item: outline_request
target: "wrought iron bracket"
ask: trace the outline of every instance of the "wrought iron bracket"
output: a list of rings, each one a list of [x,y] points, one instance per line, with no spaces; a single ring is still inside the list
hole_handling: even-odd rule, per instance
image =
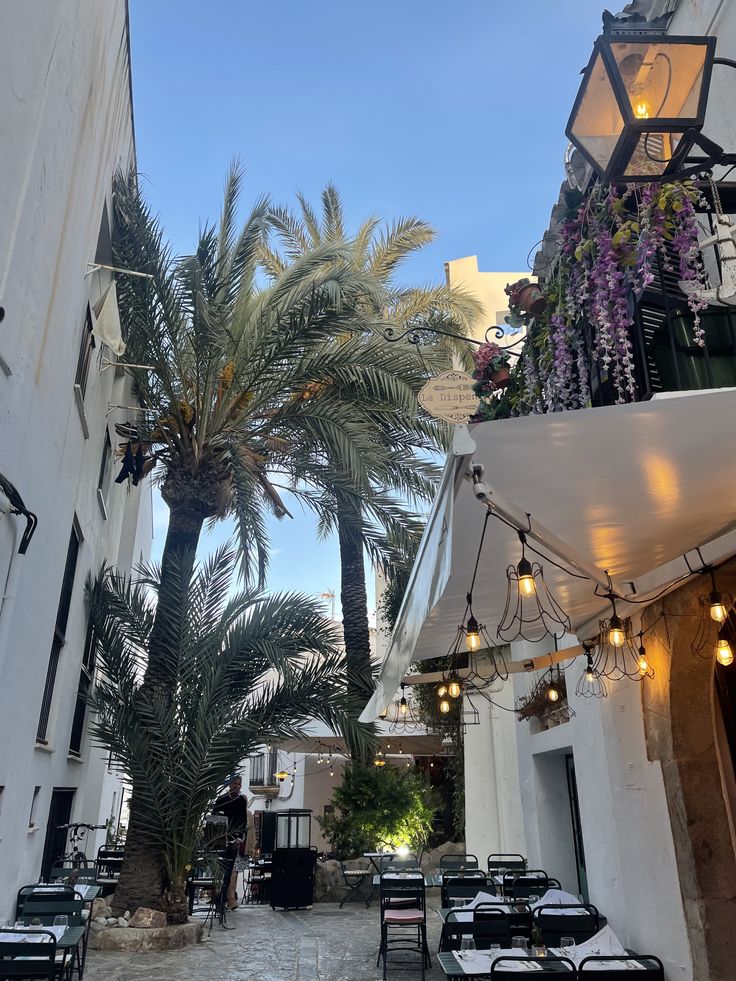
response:
[[[395,327],[386,327],[382,333],[384,340],[392,343],[404,340],[419,348],[422,344],[423,334],[438,334],[454,340],[465,342],[478,346],[489,342],[489,335],[491,331],[495,332],[495,338],[499,340],[507,336],[503,327],[499,326],[490,326],[485,332],[483,341],[453,332],[427,326],[413,326],[399,333]],[[525,341],[527,335],[525,334],[516,341],[505,345],[503,350],[512,349]]]

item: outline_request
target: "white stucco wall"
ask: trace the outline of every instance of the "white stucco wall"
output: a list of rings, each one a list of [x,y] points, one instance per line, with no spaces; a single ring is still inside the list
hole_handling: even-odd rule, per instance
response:
[[[52,788],[75,788],[72,818],[101,824],[120,800],[120,787],[102,755],[85,734],[80,760],[67,755],[86,627],[83,592],[85,577],[105,561],[128,568],[132,559],[148,558],[151,538],[151,488],[110,484],[106,518],[98,502],[97,487],[106,425],[115,446],[114,421],[121,421],[120,412],[107,417],[108,403],[129,400],[129,384],[112,370],[100,371],[101,344],[93,352],[84,406],[90,437],[86,439],[72,390],[87,303],[95,300],[106,284],[105,273],[85,278],[86,264],[94,258],[104,204],[109,201],[113,172],[132,161],[134,152],[125,0],[6,0],[0,7],[0,60],[5,84],[0,88],[0,215],[0,301],[6,313],[0,334],[0,353],[11,373],[0,370],[0,470],[13,482],[40,523],[26,556],[15,556],[12,539],[23,524],[13,517],[0,521],[0,581],[11,566],[0,614],[0,808],[0,916],[8,915],[16,887],[38,877]],[[34,744],[72,521],[75,513],[84,539],[80,548],[65,642],[60,657],[45,747]],[[35,830],[27,826],[35,786],[39,787]],[[103,835],[86,847],[93,855]]]
[[[623,943],[631,948],[656,953],[664,961],[669,981],[693,977],[667,802],[659,763],[647,760],[639,682],[626,680],[608,684],[608,696],[602,700],[575,696],[575,687],[584,666],[579,658],[568,666],[566,673],[569,702],[576,714],[571,720],[548,731],[533,733],[529,722],[517,723],[520,783],[529,864],[560,878],[564,889],[578,893],[564,763],[565,752],[574,756],[590,900],[605,916]],[[514,660],[540,653],[545,645],[513,644]],[[527,692],[530,680],[522,674],[515,679],[516,696]]]

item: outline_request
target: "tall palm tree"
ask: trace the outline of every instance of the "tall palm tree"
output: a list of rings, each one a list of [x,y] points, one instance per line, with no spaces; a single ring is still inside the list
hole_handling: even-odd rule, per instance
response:
[[[116,907],[154,904],[167,910],[169,922],[186,922],[185,877],[203,818],[225,776],[258,745],[301,735],[310,719],[319,719],[359,741],[364,733],[350,721],[355,714],[348,691],[345,657],[337,650],[335,632],[314,600],[295,594],[266,595],[248,590],[233,595],[235,554],[223,548],[191,572],[180,554],[170,560],[169,573],[180,581],[182,601],[173,624],[177,640],[161,652],[158,668],[167,681],[167,692],[151,689],[142,679],[157,626],[156,598],[163,586],[157,570],[150,570],[134,582],[108,569],[87,586],[100,674],[92,702],[96,715],[93,731],[137,790],[137,834],[126,842],[126,866],[135,871],[142,895],[115,895]],[[149,863],[151,848],[162,855],[161,865]]]
[[[453,357],[462,359],[468,356],[439,335],[421,352],[410,343],[387,343],[381,334],[388,326],[402,331],[413,326],[450,328],[465,334],[480,315],[477,298],[446,285],[408,286],[398,283],[396,276],[409,256],[432,242],[436,233],[429,224],[412,215],[385,227],[377,217],[367,218],[349,240],[350,250],[335,261],[348,263],[357,276],[368,276],[379,284],[383,295],[367,297],[353,309],[356,316],[348,338],[330,338],[323,346],[327,358],[336,346],[352,357],[367,358],[372,368],[357,375],[349,369],[338,372],[326,366],[307,394],[313,400],[351,407],[350,427],[325,431],[308,418],[299,421],[309,437],[302,442],[303,473],[319,490],[293,489],[318,510],[322,532],[337,532],[341,565],[341,599],[345,648],[354,671],[364,677],[363,695],[370,693],[370,641],[364,555],[366,548],[372,560],[385,565],[414,548],[422,529],[421,519],[410,510],[433,496],[438,472],[431,455],[445,446],[447,426],[421,413],[416,396],[429,375],[448,368]],[[299,215],[284,208],[272,209],[269,218],[275,241],[261,247],[262,261],[273,282],[305,260],[347,241],[342,202],[337,189],[329,183],[322,193],[320,214],[298,193]]]
[[[177,259],[164,239],[162,228],[142,197],[134,174],[117,176],[114,187],[114,253],[116,266],[148,273],[151,278],[125,276],[118,281],[119,306],[127,345],[122,364],[132,376],[140,411],[118,428],[137,477],[151,471],[169,508],[169,525],[162,555],[160,585],[147,651],[143,692],[173,698],[168,664],[178,642],[177,623],[203,524],[234,515],[240,546],[241,570],[247,582],[263,583],[267,558],[266,516],[269,511],[280,517],[288,513],[276,485],[278,481],[293,483],[293,446],[304,434],[308,418],[316,428],[333,429],[349,423],[350,408],[333,400],[303,398],[316,377],[348,370],[358,376],[372,368],[362,349],[324,343],[359,328],[367,331],[372,314],[384,301],[383,289],[373,276],[352,267],[350,245],[336,240],[301,257],[263,288],[257,283],[258,261],[269,214],[268,201],[259,200],[240,229],[235,221],[242,174],[235,165],[228,174],[220,225],[203,227],[193,255]],[[125,862],[117,889],[118,903],[133,908],[133,900],[155,901],[140,872],[144,863]],[[145,839],[144,817],[138,805],[146,788],[133,777],[128,839]],[[163,858],[160,848],[147,844],[145,861],[160,875]]]

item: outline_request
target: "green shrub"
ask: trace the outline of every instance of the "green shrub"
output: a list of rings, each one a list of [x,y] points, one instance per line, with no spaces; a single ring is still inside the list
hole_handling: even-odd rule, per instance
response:
[[[324,836],[331,844],[338,857],[342,859],[354,857],[380,848],[391,849],[404,845],[415,851],[425,844],[432,829],[434,817],[433,792],[424,778],[412,771],[387,765],[379,767],[354,761],[344,767],[342,784],[333,791],[331,801],[335,812],[317,818]]]

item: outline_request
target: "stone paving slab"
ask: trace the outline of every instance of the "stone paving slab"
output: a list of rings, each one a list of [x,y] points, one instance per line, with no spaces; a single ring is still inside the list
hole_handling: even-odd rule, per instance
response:
[[[382,978],[382,969],[375,967],[379,941],[378,910],[375,902],[367,911],[362,904],[348,904],[341,911],[336,904],[317,904],[311,911],[274,911],[268,906],[242,907],[228,915],[228,931],[216,925],[200,945],[182,950],[131,954],[89,950],[84,981],[247,981],[375,981]],[[427,913],[428,939],[433,968],[425,973],[426,981],[439,981],[445,976],[435,959],[441,924],[435,908],[429,907]],[[418,954],[404,954],[405,964],[392,970],[390,958],[388,978],[415,981],[421,977]],[[410,963],[416,965],[416,970],[406,970]]]

